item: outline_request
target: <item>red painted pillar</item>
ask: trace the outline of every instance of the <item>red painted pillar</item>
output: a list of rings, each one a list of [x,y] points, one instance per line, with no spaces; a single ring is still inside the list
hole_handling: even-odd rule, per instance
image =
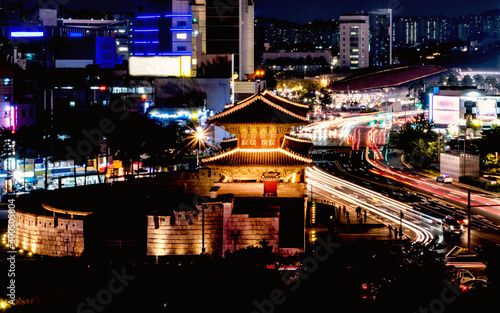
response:
[[[262,175],[262,179],[264,184],[264,196],[277,196],[277,187],[279,179],[279,173],[275,172],[267,172]]]

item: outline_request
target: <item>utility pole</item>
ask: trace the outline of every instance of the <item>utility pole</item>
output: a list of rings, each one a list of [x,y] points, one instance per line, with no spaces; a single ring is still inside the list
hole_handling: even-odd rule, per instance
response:
[[[237,237],[240,237],[241,235],[241,230],[239,230],[236,232],[233,230],[232,229],[230,235],[233,236],[234,240],[234,251],[238,250],[237,249]]]
[[[404,216],[402,209],[400,212],[400,225],[399,232],[402,240],[402,220]]]
[[[205,229],[205,223],[204,210],[204,206],[202,203],[202,254],[206,253],[205,252],[205,235],[204,237]]]
[[[471,192],[469,188],[468,191],[468,198],[467,213],[467,217],[468,221],[467,226],[467,248],[469,252],[470,250],[470,243],[471,227],[470,229],[471,221]]]

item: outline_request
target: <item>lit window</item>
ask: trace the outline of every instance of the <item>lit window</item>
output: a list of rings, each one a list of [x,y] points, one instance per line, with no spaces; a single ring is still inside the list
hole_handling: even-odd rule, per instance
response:
[[[184,40],[187,39],[187,34],[185,33],[177,33],[176,36],[177,40],[178,39]]]

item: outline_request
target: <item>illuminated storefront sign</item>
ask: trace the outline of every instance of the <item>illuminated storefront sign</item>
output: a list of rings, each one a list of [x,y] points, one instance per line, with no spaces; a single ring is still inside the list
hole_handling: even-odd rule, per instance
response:
[[[453,124],[458,124],[460,117],[460,97],[449,96],[431,95],[430,98],[430,119],[434,121],[435,124],[444,124],[448,125]]]
[[[493,120],[497,118],[497,103],[495,99],[487,98],[479,98],[477,102],[476,117],[481,120]]]

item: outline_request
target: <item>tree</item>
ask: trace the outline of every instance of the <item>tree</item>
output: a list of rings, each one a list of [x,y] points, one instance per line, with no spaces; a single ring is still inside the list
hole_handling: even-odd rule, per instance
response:
[[[434,123],[426,119],[424,114],[418,114],[414,121],[410,121],[403,125],[396,137],[395,143],[397,147],[403,151],[403,152],[415,166],[423,166],[428,164],[434,157],[437,152],[437,145],[431,144],[436,141],[436,135],[433,131],[434,127]]]
[[[331,95],[332,94],[325,89],[326,88],[321,88],[320,93],[320,102],[323,106],[328,105],[332,103]]]
[[[471,75],[465,75],[462,80],[461,83],[462,86],[473,86],[473,79],[469,76]]]
[[[487,154],[495,154],[500,153],[500,127],[496,127],[488,130],[482,130],[482,137],[478,144],[481,152],[481,156],[484,158]]]
[[[473,76],[473,79],[476,86],[479,87],[483,86],[485,82],[485,80],[483,76],[479,74],[477,74]]]
[[[447,82],[449,86],[457,86],[459,85],[459,81],[457,76],[453,73],[450,73],[448,77],[448,82]]]
[[[441,73],[439,78],[438,85],[442,86],[443,85],[446,83],[446,77],[444,73]]]
[[[484,81],[484,85],[486,86],[488,90],[492,88],[495,88],[498,84],[498,82],[496,78],[492,76],[487,76]]]

